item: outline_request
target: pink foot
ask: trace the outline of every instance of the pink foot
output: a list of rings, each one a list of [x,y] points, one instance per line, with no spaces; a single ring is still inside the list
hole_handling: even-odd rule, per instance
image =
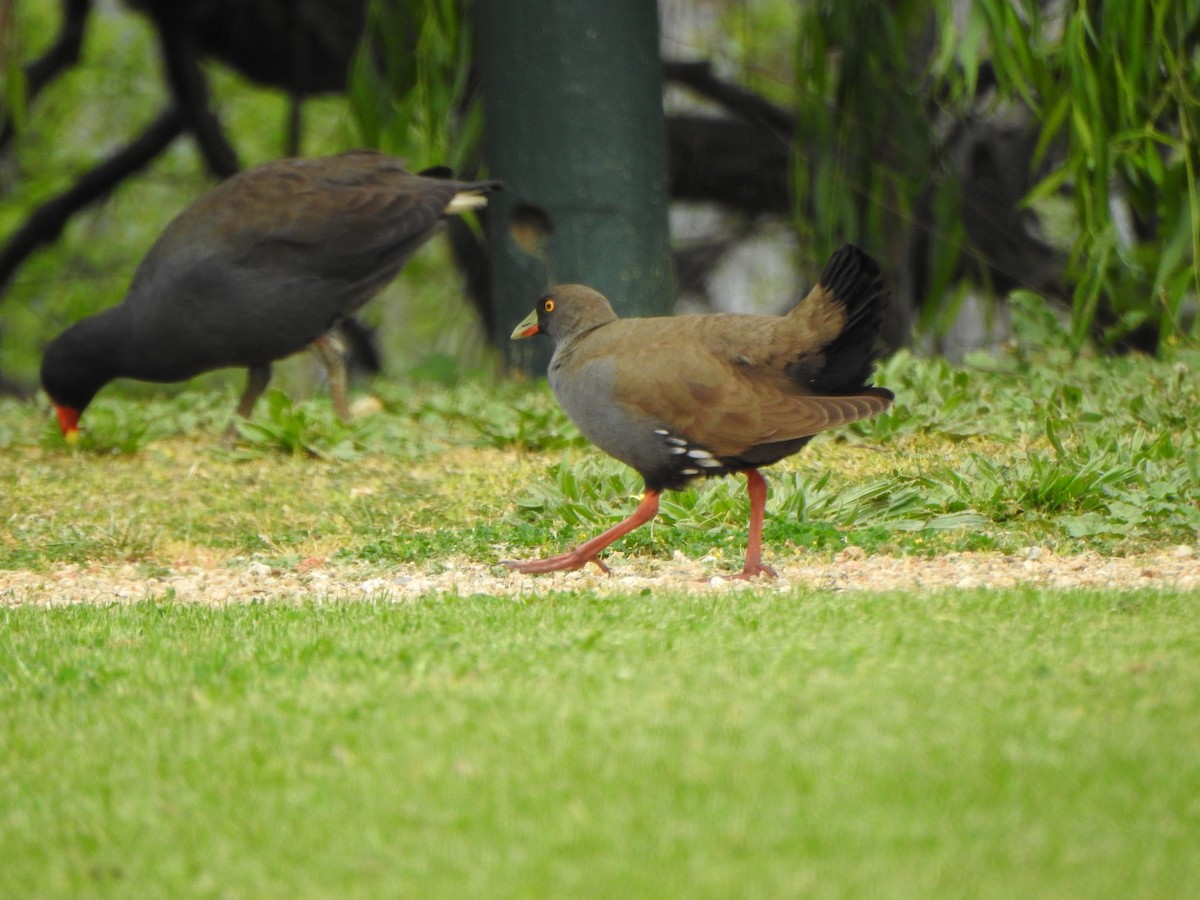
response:
[[[502,560],[501,563],[512,570],[526,574],[538,574],[562,571],[573,571],[582,568],[589,562],[595,563],[603,573],[610,574],[609,568],[595,555],[586,555],[574,551],[538,560],[518,561]]]
[[[721,576],[727,580],[749,580],[761,575],[770,579],[777,579],[777,574],[773,568],[763,563],[759,563],[752,565],[748,565],[739,573]]]

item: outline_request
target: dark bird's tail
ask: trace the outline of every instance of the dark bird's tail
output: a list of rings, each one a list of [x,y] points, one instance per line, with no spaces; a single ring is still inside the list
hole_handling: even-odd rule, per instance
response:
[[[854,245],[846,244],[831,257],[821,275],[819,283],[802,303],[800,309],[816,303],[838,310],[841,327],[821,344],[819,365],[811,365],[803,380],[805,385],[816,394],[842,394],[858,392],[866,386],[879,353],[879,333],[886,294],[879,266],[869,255]]]
[[[456,214],[486,206],[488,193],[504,189],[504,183],[496,179],[488,180],[456,183],[457,192],[446,208],[446,214]],[[434,166],[421,170],[418,174],[423,177],[432,178],[445,181],[454,181],[454,172],[447,166]]]
[[[493,191],[502,190],[504,186],[501,181],[487,181],[483,182],[466,183],[462,185],[446,209],[446,214],[458,214],[468,210],[477,209],[487,205],[487,194]]]

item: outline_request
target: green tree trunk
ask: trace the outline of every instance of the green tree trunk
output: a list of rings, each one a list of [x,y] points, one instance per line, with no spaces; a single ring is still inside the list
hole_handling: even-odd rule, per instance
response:
[[[495,338],[511,364],[532,373],[544,373],[549,347],[542,341],[510,342],[507,334],[552,283],[583,282],[607,295],[621,315],[666,314],[672,298],[667,217],[667,174],[657,7],[643,0],[488,0],[474,4],[478,63],[484,113],[484,150],[491,175],[505,180],[508,190],[494,196],[488,215],[488,236],[493,255],[491,282],[497,321]]]

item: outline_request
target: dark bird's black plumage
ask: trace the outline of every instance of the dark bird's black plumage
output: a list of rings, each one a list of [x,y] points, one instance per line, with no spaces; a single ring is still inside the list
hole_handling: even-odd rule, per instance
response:
[[[398,160],[373,151],[353,151],[325,158],[277,160],[237,174],[198,199],[169,224],[138,267],[124,302],[72,325],[47,346],[41,370],[42,385],[54,403],[64,435],[74,437],[80,416],[104,384],[121,377],[156,382],[176,382],[219,367],[246,367],[250,372],[237,412],[246,417],[269,381],[272,362],[313,344],[327,367],[334,401],[340,415],[347,417],[344,361],[329,332],[379,292],[435,230],[444,215],[484,205],[486,193],[501,188],[499,181],[459,182],[445,168],[410,174]]]

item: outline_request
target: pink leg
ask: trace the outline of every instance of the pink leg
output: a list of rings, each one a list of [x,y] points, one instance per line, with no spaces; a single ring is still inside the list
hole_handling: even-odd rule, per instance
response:
[[[237,406],[236,415],[243,419],[248,419],[257,401],[268,385],[272,374],[272,368],[270,362],[249,369],[245,388]],[[239,433],[236,423],[231,420],[224,433],[221,443],[226,448],[232,448],[238,437]]]
[[[749,469],[745,472],[747,479],[747,490],[750,501],[750,508],[747,549],[744,567],[741,573],[727,577],[742,580],[762,575],[772,578],[776,577],[775,570],[761,562],[762,550],[762,533],[767,493],[766,481],[756,469]]]
[[[338,339],[329,332],[315,339],[313,346],[326,370],[329,383],[329,390],[334,411],[343,422],[350,422],[350,415],[347,395],[348,387],[348,378],[343,350]]]
[[[573,550],[548,558],[523,562],[517,561],[503,561],[504,565],[517,571],[528,574],[544,573],[580,569],[589,562],[594,562],[603,572],[608,573],[609,569],[599,558],[600,552],[619,539],[654,518],[659,510],[659,492],[647,490],[635,511],[625,520]]]

